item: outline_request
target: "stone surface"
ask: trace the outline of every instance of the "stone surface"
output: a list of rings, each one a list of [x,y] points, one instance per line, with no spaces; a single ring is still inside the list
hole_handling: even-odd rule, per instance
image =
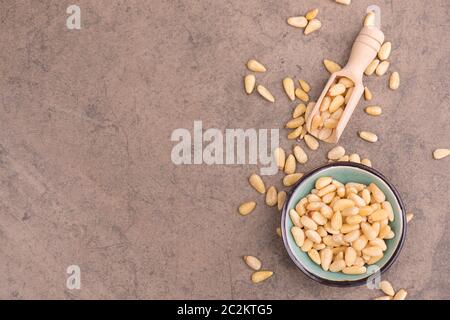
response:
[[[312,87],[311,97],[316,98],[328,75],[321,63],[325,57],[344,64],[370,1],[355,1],[348,7],[329,1],[200,1],[77,1],[82,11],[82,30],[68,30],[65,25],[67,1],[4,1],[0,3],[0,237],[0,299],[52,298],[75,299],[103,298],[160,299],[172,298],[368,299],[381,295],[364,287],[348,289],[329,288],[307,278],[290,261],[276,232],[280,217],[276,209],[264,206],[263,198],[248,186],[247,177],[258,169],[255,165],[177,166],[171,162],[171,132],[178,127],[192,129],[194,120],[202,120],[205,128],[282,128],[295,105],[286,98],[280,81],[287,75],[308,80]],[[375,96],[371,103],[383,106],[383,116],[371,119],[362,109],[370,103],[361,101],[340,142],[348,150],[367,158],[396,185],[414,219],[410,225],[404,250],[386,276],[396,288],[407,288],[410,299],[450,298],[449,207],[450,157],[439,161],[431,159],[434,148],[450,148],[450,68],[448,54],[450,50],[450,6],[448,1],[384,1],[377,1],[382,10],[382,25],[387,39],[393,42],[390,71],[398,70],[402,79],[399,91],[388,90],[388,75],[364,79]],[[246,60],[253,57],[266,64],[268,72],[257,75],[257,82],[270,89],[278,101],[271,105],[256,94],[247,97],[242,86]],[[286,24],[286,17],[300,14],[319,6],[322,29],[308,36]],[[256,286],[250,282],[251,272],[240,257],[251,253],[263,260],[263,267],[275,271],[273,278]],[[317,152],[307,151],[311,161],[297,170],[306,171],[326,162],[325,154],[333,146],[322,144]],[[81,266],[81,290],[66,289],[66,268],[70,265]],[[258,206],[250,216],[240,217],[236,206],[249,199],[257,199]],[[357,130],[376,131],[380,142],[372,145],[357,138]],[[285,129],[281,129],[282,146],[290,148]],[[263,178],[280,186],[281,175]]]

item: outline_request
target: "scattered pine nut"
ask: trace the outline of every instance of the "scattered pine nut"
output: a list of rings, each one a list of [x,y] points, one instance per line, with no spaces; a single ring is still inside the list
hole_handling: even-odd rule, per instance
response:
[[[276,188],[273,186],[272,186],[267,190],[266,197],[266,204],[271,207],[275,206],[277,203],[278,194]]]
[[[366,101],[368,101],[372,100],[373,96],[372,92],[366,87],[364,89],[364,97]]]
[[[298,182],[303,175],[303,173],[296,173],[287,175],[283,178],[283,182],[284,186],[288,187],[293,185]]]
[[[294,139],[298,138],[301,134],[304,128],[303,126],[299,126],[299,127],[290,132],[287,137],[292,140],[293,139]]]
[[[374,105],[373,106],[369,106],[365,108],[365,112],[370,115],[374,116],[378,116],[382,114],[382,110],[380,106]]]
[[[255,87],[256,82],[256,78],[254,75],[250,74],[251,75],[246,75],[244,78],[244,84],[245,90],[247,94],[251,94],[253,91]]]
[[[351,4],[351,0],[335,0],[336,3],[345,5],[349,5]]]
[[[293,27],[302,28],[306,27],[308,23],[308,20],[303,16],[298,16],[294,17],[290,17],[287,19],[287,23]]]
[[[387,60],[389,57],[391,52],[391,48],[392,48],[391,42],[385,42],[381,47],[378,53],[378,58],[382,61]]]
[[[312,150],[317,150],[319,147],[319,143],[316,138],[308,134],[304,136],[304,138],[306,145]]]
[[[251,277],[252,282],[256,284],[266,280],[266,279],[270,278],[273,274],[273,272],[271,271],[257,271],[253,273]]]
[[[407,292],[405,289],[400,289],[395,295],[393,298],[393,300],[405,300],[406,297],[408,293]]]
[[[341,158],[345,155],[345,149],[341,146],[336,146],[329,151],[327,155],[328,159],[333,160],[337,160]]]
[[[292,118],[297,118],[301,116],[305,113],[306,109],[306,108],[305,104],[301,103],[297,105],[293,112]]]
[[[340,65],[333,61],[326,59],[323,62],[325,67],[329,73],[333,73],[341,70],[343,68]]]
[[[433,153],[433,155],[434,159],[438,160],[447,157],[449,154],[450,156],[450,149],[436,149]]]
[[[358,154],[350,154],[349,158],[350,162],[360,163],[361,162],[360,157]]]
[[[414,215],[413,213],[407,213],[406,216],[407,223],[408,223],[413,219]]]
[[[308,35],[313,32],[321,28],[322,24],[321,24],[320,20],[316,19],[311,19],[308,24],[304,30],[304,34],[307,35]]]
[[[261,261],[257,258],[253,256],[244,256],[243,259],[246,264],[252,269],[256,271],[260,270],[262,265]]]
[[[258,60],[252,59],[247,62],[247,67],[250,71],[257,72],[266,72],[267,70],[264,65],[257,61]]]
[[[287,157],[284,169],[284,172],[287,174],[291,174],[295,173],[296,169],[296,158],[294,157],[295,156],[291,154]]]
[[[394,90],[398,89],[400,82],[400,80],[399,73],[395,71],[390,75],[389,82],[389,88],[392,90]]]
[[[295,86],[294,82],[291,78],[287,77],[283,79],[283,86],[286,93],[288,97],[291,101],[294,101],[295,99]]]
[[[380,288],[386,295],[390,296],[394,296],[395,294],[395,292],[390,282],[385,280],[380,282]]]
[[[277,197],[277,202],[278,210],[282,210],[283,207],[285,203],[287,195],[285,191],[279,191]]]
[[[306,13],[305,18],[309,21],[313,20],[318,14],[319,10],[318,8],[311,10]]]
[[[299,82],[300,87],[308,94],[311,89],[310,85],[304,80],[300,79]]]
[[[292,119],[286,123],[285,127],[287,128],[294,129],[299,127],[303,125],[305,121],[304,118],[305,117],[300,117]]]
[[[281,228],[279,227],[277,227],[276,230],[277,235],[280,237],[282,237],[282,235]]]
[[[295,96],[299,99],[305,102],[307,102],[309,101],[309,97],[307,93],[302,89],[301,88],[297,88],[296,90],[295,88]]]
[[[304,150],[300,146],[296,145],[293,149],[293,152],[296,159],[300,164],[304,164],[308,161],[308,157]]]
[[[382,61],[377,67],[375,71],[375,72],[377,76],[381,76],[385,74],[389,67],[390,66],[390,62],[386,60],[384,61]]]
[[[279,148],[274,149],[273,153],[275,161],[277,165],[280,170],[283,170],[285,165],[285,152],[282,148],[278,147]]]
[[[380,296],[382,297],[378,297],[373,300],[392,300],[392,297],[390,296]]]
[[[240,214],[245,216],[246,215],[250,214],[255,208],[256,206],[256,202],[252,201],[248,201],[250,202],[246,202],[240,205],[238,210]]]
[[[372,75],[376,70],[379,64],[380,64],[380,60],[376,59],[374,59],[368,66],[365,70],[364,73],[368,76]]]
[[[365,165],[369,167],[373,167],[372,166],[371,160],[370,160],[366,158],[361,160],[361,164]]]
[[[264,183],[260,176],[256,174],[252,174],[249,179],[249,182],[252,187],[258,192],[262,194],[264,194],[266,190]]]
[[[378,139],[377,135],[371,132],[365,131],[360,131],[359,134],[360,138],[361,138],[366,141],[373,143],[377,142],[378,140]]]
[[[275,99],[268,89],[261,85],[258,85],[257,88],[258,93],[265,99],[270,102],[274,103],[275,101]]]

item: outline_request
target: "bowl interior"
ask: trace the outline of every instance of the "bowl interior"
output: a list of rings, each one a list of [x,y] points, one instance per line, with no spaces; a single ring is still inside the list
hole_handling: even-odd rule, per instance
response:
[[[291,251],[291,256],[296,264],[317,277],[334,282],[340,282],[357,281],[366,278],[387,264],[393,256],[400,242],[402,237],[404,222],[404,215],[401,208],[400,201],[396,196],[394,192],[384,180],[373,173],[355,166],[342,164],[342,165],[331,166],[320,169],[303,179],[293,192],[288,202],[283,215],[282,227],[284,235],[283,237],[287,249]],[[330,176],[342,183],[353,182],[362,183],[367,185],[373,182],[383,191],[386,196],[386,200],[391,203],[394,213],[395,219],[390,225],[395,234],[394,238],[386,241],[387,249],[384,253],[384,257],[374,265],[368,266],[366,274],[356,275],[347,275],[340,272],[337,273],[325,271],[311,260],[308,255],[297,246],[290,231],[293,224],[288,213],[290,209],[293,209],[300,199],[308,195],[314,187],[316,180],[323,176]]]

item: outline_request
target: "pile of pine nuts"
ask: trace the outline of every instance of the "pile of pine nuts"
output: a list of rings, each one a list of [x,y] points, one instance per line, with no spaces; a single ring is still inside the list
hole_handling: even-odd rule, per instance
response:
[[[327,140],[333,133],[338,124],[338,123],[351,96],[353,91],[354,85],[353,81],[345,77],[340,77],[331,84],[326,96],[323,99],[320,106],[320,113],[314,116],[311,123],[311,134],[321,140]]]
[[[343,184],[330,177],[324,177],[316,180],[316,186],[307,197],[303,198],[289,214],[294,226],[291,231],[297,244],[304,251],[325,270],[350,274],[361,274],[366,272],[366,266],[375,263],[381,259],[386,248],[385,240],[393,238],[394,234],[389,225],[394,219],[391,204],[386,201],[383,192],[374,184],[367,186],[356,183]],[[290,75],[282,80],[282,85],[290,101],[300,100],[292,112],[292,118],[284,125],[289,130],[287,138],[291,140],[304,141],[307,147],[313,151],[319,149],[319,142],[314,135],[321,140],[327,139],[335,128],[351,95],[354,85],[352,81],[344,77],[338,78],[332,85],[320,108],[320,114],[313,119],[312,133],[307,132],[305,123],[315,103],[309,97],[311,87],[305,79],[298,79],[298,86]],[[308,156],[300,145],[292,145],[292,153],[288,154],[280,147],[272,151],[278,167],[284,174],[282,184],[289,188],[300,180],[304,173],[297,172],[298,164],[303,165],[308,161]],[[282,210],[287,196],[286,191],[278,189],[274,186],[267,187],[261,177],[253,173],[249,178],[250,185],[259,193],[264,195],[266,205]],[[247,63],[247,68],[255,74],[247,74],[244,78],[245,92],[249,95],[255,91],[263,98],[271,103],[275,103],[275,98],[265,86],[256,83],[255,73],[267,72],[267,68],[260,62],[251,58]],[[319,29],[322,24],[317,18],[319,10],[314,8],[303,16],[289,17],[286,22],[291,26],[304,29],[304,34],[307,35]],[[377,57],[365,70],[366,75],[374,74],[381,76],[386,73],[390,65],[389,58],[392,47],[391,42],[385,42],[381,47]],[[372,167],[371,161],[356,154],[347,154],[342,146],[336,146],[328,152],[328,161],[350,161]],[[261,261],[253,256],[245,256],[244,261],[254,271],[251,278],[253,283],[259,283],[271,277],[274,272],[267,270],[261,270]],[[403,289],[396,293],[383,282],[382,290],[387,295],[378,299],[405,299],[407,292]],[[256,201],[247,201],[239,206],[238,212],[242,215],[249,215],[256,207]],[[337,63],[326,58],[323,65],[331,74],[343,68]],[[365,107],[365,112],[372,117],[382,115],[382,108],[376,104]],[[400,79],[398,72],[393,72],[389,79],[389,88],[395,90],[399,87]],[[367,141],[376,142],[379,138],[369,131],[360,131],[358,136]],[[437,149],[433,155],[437,160],[449,154],[448,149]],[[373,25],[375,20],[374,13],[368,13],[364,21],[364,25]],[[367,102],[373,99],[373,93],[365,86],[364,97]],[[349,5],[352,0],[336,0],[337,3]],[[413,214],[407,213],[407,222],[411,221]],[[277,227],[276,232],[281,238],[281,228]]]
[[[394,214],[390,202],[386,201],[386,197],[376,184],[372,183],[368,186],[358,183],[351,182],[344,184],[330,177],[321,177],[315,181],[315,187],[308,196],[301,199],[289,213],[293,225],[291,232],[296,244],[302,251],[307,252],[312,261],[321,266],[324,271],[341,272],[345,274],[362,274],[367,271],[366,266],[374,264],[382,258],[387,247],[385,240],[392,239],[395,235],[388,223],[394,221]]]

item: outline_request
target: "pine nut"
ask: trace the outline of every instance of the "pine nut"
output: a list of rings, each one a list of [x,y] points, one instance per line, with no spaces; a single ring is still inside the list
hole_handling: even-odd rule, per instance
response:
[[[275,99],[268,89],[261,85],[258,85],[257,88],[257,92],[265,99],[270,102],[274,103],[275,101]]]
[[[345,149],[341,146],[336,146],[329,151],[327,155],[328,159],[333,160],[337,160],[345,155]]]
[[[405,289],[400,289],[395,295],[393,298],[393,300],[405,300],[406,297],[408,293],[407,292]]]
[[[303,16],[299,16],[295,17],[290,17],[287,19],[287,23],[293,27],[302,28],[306,27],[308,23],[308,20]]]
[[[391,90],[395,90],[398,89],[400,83],[400,79],[399,74],[398,72],[393,72],[390,77],[389,82],[389,87]]]
[[[450,149],[436,149],[433,153],[433,155],[434,159],[438,160],[447,157],[449,154],[450,156]]]
[[[306,108],[305,104],[301,103],[297,105],[293,112],[293,118],[297,118],[301,116],[305,113],[306,109]]]
[[[342,270],[343,273],[346,274],[361,274],[366,273],[367,270],[366,267],[350,266],[352,267],[347,267]]]
[[[299,82],[300,87],[307,93],[309,93],[311,89],[310,85],[309,84],[309,83],[302,79],[300,79]]]
[[[315,8],[317,9],[313,9],[307,12],[305,16],[308,21],[312,20],[313,19],[318,15],[319,9]]]
[[[392,300],[392,297],[390,296],[380,296],[382,297],[378,297],[373,300]]]
[[[254,59],[252,59],[247,62],[247,66],[250,71],[257,72],[263,72],[267,71],[267,70],[264,65],[261,64],[261,63]]]
[[[279,191],[277,197],[277,202],[278,210],[282,210],[283,206],[284,206],[287,195],[285,191]]]
[[[364,97],[366,101],[368,101],[372,100],[373,96],[372,92],[368,89],[370,88],[365,87],[364,90]]]
[[[330,248],[325,248],[320,251],[321,265],[323,270],[328,271],[332,261],[333,256],[332,252]]]
[[[293,152],[296,159],[300,164],[304,164],[308,161],[308,157],[304,150],[299,146],[298,145],[293,148]]]
[[[333,61],[326,59],[323,62],[325,67],[329,73],[333,73],[341,70],[343,68],[340,65]]]
[[[251,75],[246,75],[244,78],[244,85],[246,93],[250,95],[253,91],[255,87],[256,82],[256,78],[254,75],[250,74]]]
[[[335,0],[335,2],[341,4],[345,5],[349,5],[351,4],[351,0]]]
[[[317,150],[319,147],[319,142],[312,136],[308,134],[304,136],[304,138],[306,145],[312,150]]]
[[[271,271],[257,271],[253,273],[251,278],[252,282],[256,284],[256,283],[260,283],[260,282],[264,281],[269,278],[273,275],[273,272]]]
[[[360,131],[359,134],[360,138],[361,138],[366,141],[373,143],[377,142],[378,140],[378,139],[377,135],[371,132],[365,131]]]
[[[328,96],[327,96],[323,98],[320,108],[320,111],[323,112],[327,111],[329,109],[331,102],[331,98]]]
[[[361,162],[360,157],[358,154],[350,154],[349,158],[350,162],[360,163]]]
[[[262,265],[261,261],[257,258],[253,256],[244,256],[243,258],[245,263],[252,269],[256,271],[260,270]]]
[[[288,97],[291,101],[294,101],[295,99],[295,85],[293,79],[287,77],[283,79],[283,86],[286,93]]]
[[[295,226],[291,228],[291,232],[293,236],[294,240],[298,247],[302,247],[304,243],[305,237],[304,231],[300,228],[296,226]]]
[[[383,61],[388,59],[391,52],[392,45],[391,42],[385,42],[381,47],[378,53],[378,58]]]
[[[364,73],[368,76],[372,75],[376,70],[379,64],[380,64],[380,60],[376,59],[374,59],[368,66],[365,70]]]
[[[329,95],[333,97],[345,93],[346,89],[344,85],[340,83],[338,83],[331,86],[328,92]]]
[[[304,244],[301,248],[302,251],[305,252],[309,252],[312,248],[314,244],[310,239],[305,239]]]
[[[389,61],[385,60],[386,61],[382,61],[377,67],[375,71],[375,72],[377,76],[381,76],[385,74],[388,69],[390,65]]]
[[[372,166],[371,160],[370,160],[366,158],[361,160],[361,164],[363,164],[369,167],[373,167]]]
[[[308,24],[304,30],[304,34],[307,35],[308,35],[313,32],[321,28],[322,24],[321,23],[318,19],[311,19]]]
[[[278,168],[282,171],[285,165],[285,151],[281,148],[279,147],[275,149],[274,148],[273,155]]]
[[[303,126],[299,126],[299,127],[295,129],[288,134],[287,138],[291,140],[296,139],[300,136],[303,130]]]
[[[370,115],[374,116],[378,116],[382,114],[382,110],[380,106],[373,105],[375,106],[369,106],[365,108],[365,112]]]
[[[252,174],[249,179],[249,182],[252,187],[258,192],[262,194],[264,194],[266,190],[265,187],[264,183],[260,176],[259,176],[256,174]]]
[[[296,226],[300,228],[303,228],[304,226],[299,215],[296,210],[292,209],[289,211],[289,215],[291,220],[295,227]]]
[[[296,167],[296,160],[294,156],[295,155],[290,154],[287,159],[285,165],[284,172],[287,174],[291,174],[295,173]]]
[[[238,210],[241,215],[247,215],[251,213],[255,208],[256,206],[256,202],[252,201],[248,201],[250,202],[246,202],[240,205]]]
[[[298,182],[303,175],[303,173],[296,173],[287,175],[283,178],[283,182],[284,186],[288,187],[293,185]]]
[[[307,102],[309,101],[309,97],[307,93],[300,88],[296,88],[294,93],[297,98],[305,102]]]
[[[272,186],[267,190],[266,197],[266,204],[271,207],[276,205],[277,203],[277,196],[278,194],[276,188],[273,186]]]
[[[308,252],[308,254],[312,261],[319,265],[321,264],[321,261],[320,256],[317,250],[315,249],[310,249]]]
[[[406,219],[408,223],[413,219],[414,215],[413,213],[407,213],[406,215]]]
[[[330,265],[329,270],[332,272],[339,272],[343,270],[346,266],[345,261],[343,260],[339,260],[335,261]]]
[[[364,26],[375,26],[375,16],[374,12],[370,11],[371,12],[368,12],[365,18],[364,22]]]

